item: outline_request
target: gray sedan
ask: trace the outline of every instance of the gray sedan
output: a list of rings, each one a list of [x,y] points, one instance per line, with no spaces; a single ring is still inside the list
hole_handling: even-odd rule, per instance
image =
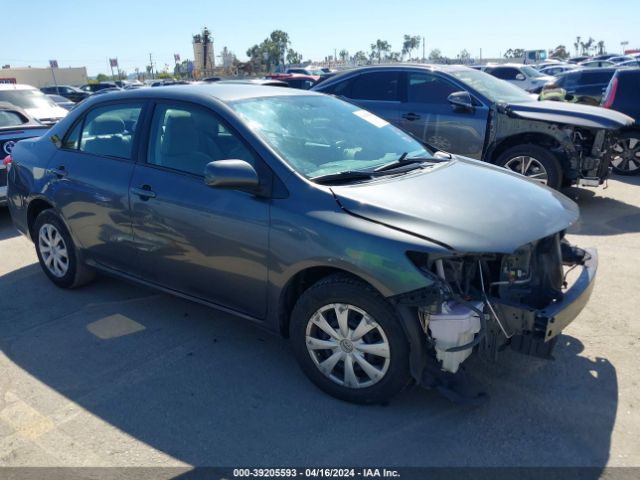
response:
[[[385,402],[412,381],[458,400],[481,402],[481,392],[464,388],[465,373],[459,366],[472,354],[494,358],[506,347],[548,358],[560,333],[580,312],[590,297],[597,265],[597,252],[573,247],[563,238],[565,229],[578,219],[578,207],[563,195],[515,173],[463,157],[433,151],[384,120],[356,106],[322,94],[270,86],[214,84],[117,92],[88,99],[41,139],[18,142],[12,154],[8,193],[11,216],[17,228],[33,240],[41,266],[48,279],[62,288],[80,287],[100,271],[227,311],[289,338],[302,371],[322,390],[341,399],[360,403]],[[565,269],[578,267],[574,285],[565,285]]]

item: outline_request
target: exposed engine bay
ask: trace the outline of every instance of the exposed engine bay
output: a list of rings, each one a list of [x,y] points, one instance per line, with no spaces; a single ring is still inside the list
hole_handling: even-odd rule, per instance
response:
[[[582,308],[583,304],[572,310],[570,319],[560,312],[568,291],[567,276],[570,271],[590,260],[593,253],[570,245],[560,232],[547,237],[524,245],[511,254],[462,254],[437,258],[413,259],[421,268],[439,280],[440,300],[426,306],[422,306],[417,310],[421,326],[443,370],[454,374],[474,350],[485,357],[495,360],[501,350],[510,347],[527,354],[549,358],[560,330],[573,319]],[[558,315],[551,313],[559,309]]]

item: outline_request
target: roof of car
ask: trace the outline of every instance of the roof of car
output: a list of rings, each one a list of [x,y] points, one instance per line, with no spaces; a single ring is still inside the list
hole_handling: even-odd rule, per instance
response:
[[[621,67],[583,67],[569,70],[557,75],[570,75],[582,73],[587,72],[614,72]]]
[[[216,82],[213,83],[165,86],[141,89],[117,91],[98,96],[101,100],[114,99],[121,99],[133,97],[140,98],[150,98],[179,99],[190,96],[213,97],[225,103],[233,101],[259,97],[309,95],[319,95],[310,91],[273,86],[236,83],[224,83]]]

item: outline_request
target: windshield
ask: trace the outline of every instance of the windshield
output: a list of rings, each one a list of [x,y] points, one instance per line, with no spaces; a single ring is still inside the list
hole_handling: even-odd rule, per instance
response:
[[[397,160],[403,156],[406,160],[417,157],[431,159],[432,155],[422,145],[407,134],[394,127],[384,120],[351,104],[326,96],[295,96],[262,97],[233,102],[229,105],[248,123],[249,127],[271,145],[290,166],[309,179],[349,171],[369,171]]]
[[[523,72],[529,77],[536,78],[544,76],[537,70],[532,67],[528,66],[523,66],[521,67],[520,67],[522,72]]]
[[[464,69],[447,72],[488,98],[492,102],[516,103],[536,101],[532,97],[523,90],[507,82],[480,71],[471,69]]]
[[[56,107],[56,104],[42,92],[38,90],[4,90],[0,92],[0,101],[5,101],[24,109],[41,108],[47,108]]]

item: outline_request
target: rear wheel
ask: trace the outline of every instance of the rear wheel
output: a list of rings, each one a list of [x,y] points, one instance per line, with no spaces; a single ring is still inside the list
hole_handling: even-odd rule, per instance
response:
[[[555,189],[560,187],[562,179],[562,173],[560,165],[557,159],[552,153],[540,146],[531,144],[524,144],[510,148],[501,154],[496,161],[497,165],[511,170]]]
[[[611,148],[611,165],[615,173],[622,175],[640,175],[640,131],[634,131],[625,133],[620,135],[617,142]]]
[[[408,344],[403,330],[394,310],[379,293],[364,283],[345,275],[335,275],[319,282],[303,293],[293,309],[290,331],[294,351],[301,368],[313,383],[332,396],[355,403],[379,403],[387,401],[405,387],[409,381]]]
[[[94,275],[94,271],[82,263],[78,256],[77,250],[66,227],[60,218],[51,210],[45,210],[37,216],[34,226],[36,251],[42,269],[52,282],[61,288],[74,288],[84,284],[91,280]]]

